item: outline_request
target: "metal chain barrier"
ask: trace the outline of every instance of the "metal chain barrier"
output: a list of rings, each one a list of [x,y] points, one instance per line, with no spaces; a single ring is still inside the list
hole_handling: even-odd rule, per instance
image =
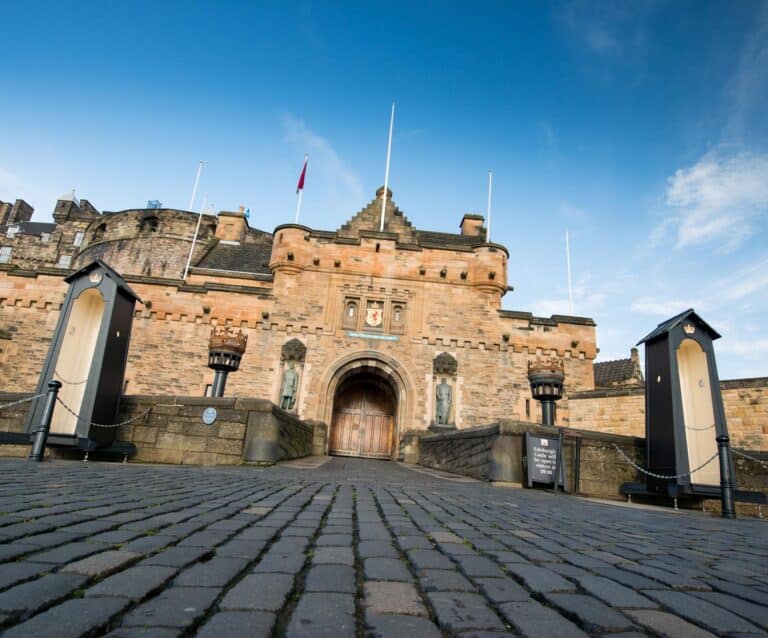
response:
[[[757,463],[764,467],[768,468],[768,463],[762,460],[743,452],[733,448],[730,449],[732,453]]]
[[[23,399],[8,403],[0,406],[0,410],[6,409],[14,406],[18,405],[46,396],[46,393],[42,393],[40,394],[34,395],[27,397]]]
[[[696,431],[706,431],[714,428],[715,424],[713,422],[710,426],[701,427],[685,426],[687,430]]]
[[[57,371],[54,372],[55,377],[63,383],[67,385],[81,385],[87,382],[89,378],[86,378],[80,381],[70,381],[66,379]]]
[[[613,446],[622,457],[637,470],[644,474],[655,478],[664,479],[676,479],[691,475],[692,474],[703,468],[717,458],[720,452],[715,452],[709,459],[697,467],[687,472],[675,475],[662,475],[650,472],[638,465],[630,458],[614,443]]]
[[[124,421],[114,424],[102,424],[94,422],[89,423],[90,426],[108,429],[114,428],[118,428],[145,417],[145,416],[151,412],[152,408],[150,407],[144,411]],[[57,396],[57,400],[64,408],[68,412],[79,420],[83,418],[69,407],[69,406]]]

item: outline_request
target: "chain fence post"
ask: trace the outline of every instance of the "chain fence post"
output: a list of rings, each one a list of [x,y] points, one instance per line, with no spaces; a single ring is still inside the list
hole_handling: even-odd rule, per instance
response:
[[[736,518],[734,499],[734,494],[733,473],[729,442],[729,437],[726,435],[718,435],[716,439],[718,446],[719,463],[720,467],[721,497],[722,518]]]
[[[62,387],[62,383],[56,380],[53,380],[48,383],[48,390],[46,402],[39,426],[36,431],[34,440],[31,452],[28,458],[29,461],[39,462],[43,461],[45,448],[50,428],[53,412],[59,389]]]

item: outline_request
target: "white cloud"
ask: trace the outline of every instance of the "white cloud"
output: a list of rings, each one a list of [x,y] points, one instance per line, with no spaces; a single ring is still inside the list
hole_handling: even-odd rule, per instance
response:
[[[677,246],[682,247],[714,241],[723,241],[725,249],[732,249],[753,232],[753,222],[755,218],[768,212],[768,155],[757,155],[742,151],[731,155],[714,151],[706,154],[690,167],[678,169],[668,180],[666,204],[676,212],[671,223],[669,219],[661,224],[677,223]]]
[[[660,299],[649,297],[643,297],[632,302],[631,309],[634,312],[653,316],[668,317],[674,316],[684,311],[689,308],[694,308],[697,310],[706,309],[706,304],[698,300]]]
[[[583,0],[571,0],[556,14],[556,19],[565,30],[582,45],[597,55],[610,56],[617,60],[630,59],[638,60],[644,58],[647,47],[647,40],[645,23],[648,16],[655,7],[656,3],[650,0],[629,3],[620,1],[594,3]]]
[[[738,300],[753,295],[764,288],[768,287],[768,259],[762,259],[738,270],[719,282],[718,286],[721,292],[720,296],[730,300]]]
[[[357,208],[363,200],[363,188],[360,179],[346,164],[328,140],[310,129],[304,121],[297,118],[290,114],[285,114],[282,119],[287,141],[293,145],[302,153],[308,153],[310,157],[310,166],[332,182],[327,185],[332,192],[344,191]],[[310,170],[307,177],[308,181],[312,179]]]
[[[750,126],[757,118],[764,120],[766,98],[768,100],[768,4],[764,3],[762,10],[753,20],[754,27],[741,48],[738,66],[726,89],[732,103],[732,111],[726,126],[727,137],[742,141]]]

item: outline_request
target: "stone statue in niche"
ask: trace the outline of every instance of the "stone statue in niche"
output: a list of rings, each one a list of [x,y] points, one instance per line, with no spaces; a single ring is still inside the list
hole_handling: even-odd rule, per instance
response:
[[[298,382],[298,374],[295,369],[295,364],[291,361],[285,369],[283,373],[280,395],[280,407],[285,410],[291,410],[295,404]]]
[[[452,389],[445,379],[442,379],[441,383],[437,386],[436,395],[437,400],[436,409],[436,420],[437,424],[448,424],[449,417],[452,398]]]

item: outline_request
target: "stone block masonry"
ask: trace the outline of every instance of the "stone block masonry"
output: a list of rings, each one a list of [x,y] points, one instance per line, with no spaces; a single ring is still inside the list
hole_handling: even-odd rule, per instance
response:
[[[630,436],[645,437],[645,390],[641,388],[597,390],[572,393],[567,400],[570,426],[577,428]],[[746,379],[726,380],[720,382],[726,420],[732,446],[749,450],[768,451],[768,377]]]
[[[409,459],[418,458],[418,464],[430,468],[461,474],[482,480],[506,482],[521,484],[525,481],[523,462],[524,436],[526,432],[543,436],[557,436],[558,428],[533,425],[529,423],[504,420],[489,426],[420,437],[413,435],[408,437]],[[565,433],[564,450],[567,489],[585,496],[610,499],[624,499],[620,492],[620,485],[626,482],[644,482],[643,476],[625,461],[614,448],[614,444],[639,465],[645,466],[645,440],[641,438],[568,428]],[[768,454],[759,452],[756,461],[734,455],[737,485],[740,489],[761,491],[768,494]],[[577,438],[580,442],[579,484],[576,490],[575,463]],[[757,510],[754,505],[738,504],[738,512],[752,516]],[[720,504],[715,501],[706,501],[707,510],[716,511]]]
[[[298,458],[311,454],[316,425],[307,424],[268,401],[255,399],[144,396],[129,396],[122,399],[118,422],[132,421],[118,429],[116,440],[134,443],[138,451],[131,461],[158,463],[204,465],[237,465],[243,463],[272,464],[280,460]],[[0,432],[22,432],[29,403],[7,410],[0,411]],[[28,456],[30,447],[22,445],[2,445],[0,456]],[[217,419],[210,425],[203,424],[202,414],[209,406],[217,410]],[[0,397],[0,404],[20,399],[21,395],[2,393]],[[68,451],[50,448],[52,456],[72,456]],[[322,432],[325,426],[318,424]]]

